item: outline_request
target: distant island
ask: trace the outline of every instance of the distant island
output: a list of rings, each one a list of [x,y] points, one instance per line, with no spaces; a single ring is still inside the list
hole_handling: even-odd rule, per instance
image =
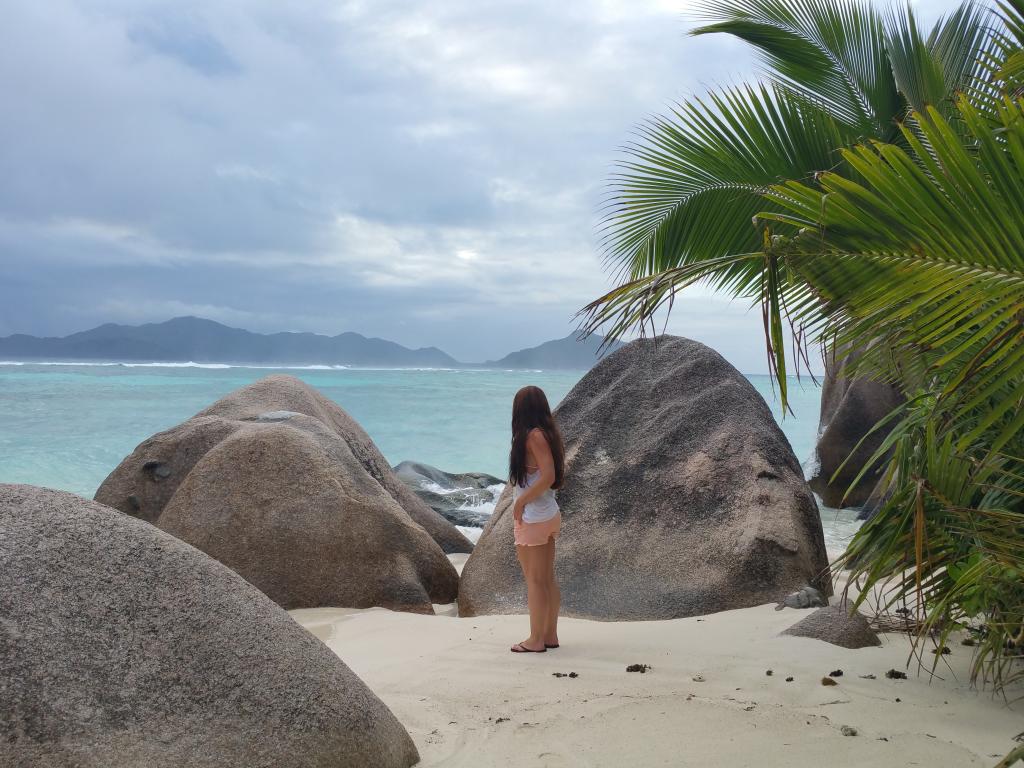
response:
[[[498,360],[484,363],[486,367],[513,369],[535,368],[540,369],[574,369],[585,370],[591,368],[603,355],[616,350],[622,346],[621,342],[612,342],[606,350],[600,350],[605,338],[596,334],[580,341],[574,333],[564,338],[545,342],[537,346],[513,352]]]
[[[0,359],[23,361],[39,360],[67,361],[181,362],[274,365],[338,365],[376,367],[588,369],[599,359],[598,352],[604,338],[595,335],[581,341],[574,335],[511,353],[498,360],[477,364],[460,362],[436,347],[411,349],[391,341],[350,332],[332,336],[310,333],[255,333],[198,317],[178,317],[165,322],[136,325],[107,324],[63,337],[40,337],[18,334],[0,338]],[[616,343],[609,352],[621,345]]]

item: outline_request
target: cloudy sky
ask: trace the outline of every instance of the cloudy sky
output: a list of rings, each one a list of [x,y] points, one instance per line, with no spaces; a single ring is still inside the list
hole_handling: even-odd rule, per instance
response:
[[[633,127],[646,116],[706,87],[750,78],[754,67],[745,48],[725,37],[688,39],[687,0],[508,1],[446,0],[404,1],[153,0],[4,1],[0,40],[0,91],[6,96],[0,126],[0,333],[61,335],[106,322],[139,323],[192,314],[259,331],[304,330],[333,334],[349,330],[417,346],[437,345],[463,361],[483,360],[571,332],[573,311],[609,287],[594,235],[605,181]],[[677,306],[669,329],[711,343],[747,373],[765,370],[759,313],[699,292]],[[949,0],[922,0],[915,5],[929,18],[953,6]]]

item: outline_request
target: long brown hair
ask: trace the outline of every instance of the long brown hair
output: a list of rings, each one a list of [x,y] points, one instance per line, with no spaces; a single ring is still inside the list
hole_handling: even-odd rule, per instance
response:
[[[544,434],[550,447],[554,461],[555,479],[551,487],[557,489],[561,487],[564,479],[564,447],[562,437],[552,414],[545,393],[537,386],[526,386],[519,390],[514,397],[512,413],[512,439],[509,460],[509,479],[511,483],[522,486],[526,484],[527,441],[530,431],[535,428],[540,429]]]

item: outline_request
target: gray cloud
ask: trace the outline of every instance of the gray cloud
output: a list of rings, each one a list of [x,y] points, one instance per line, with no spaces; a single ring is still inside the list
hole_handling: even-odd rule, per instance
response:
[[[743,47],[725,38],[686,39],[686,3],[606,1],[582,3],[503,2],[482,4],[462,0],[304,3],[125,0],[55,0],[7,5],[0,31],[0,90],[6,98],[0,127],[0,333],[67,333],[106,321],[139,322],[192,313],[257,330],[353,330],[415,346],[435,344],[465,360],[482,359],[570,332],[572,312],[607,288],[594,231],[606,176],[631,130],[643,117],[709,84],[749,76],[751,63]],[[715,344],[746,371],[764,369],[759,316],[743,307],[697,293],[679,308],[669,328]]]

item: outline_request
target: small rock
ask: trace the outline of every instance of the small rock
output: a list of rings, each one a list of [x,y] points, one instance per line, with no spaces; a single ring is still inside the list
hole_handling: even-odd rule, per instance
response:
[[[858,736],[858,730],[854,727],[846,725],[841,726],[841,732],[843,736]]]
[[[863,679],[867,679],[872,680],[876,679],[876,676],[873,674],[868,674],[859,676]]]
[[[830,677],[834,678],[843,676],[843,670],[839,669],[837,669],[829,673],[829,677]]]
[[[632,664],[626,667],[626,672],[634,672],[645,673],[648,669],[652,669],[651,665],[643,664]]]
[[[907,679],[906,673],[895,669],[891,669],[885,673],[885,677],[889,679],[898,680],[903,680]]]
[[[791,676],[787,677],[785,679],[786,682],[791,682],[795,679]]]
[[[769,669],[767,670],[766,671],[766,676],[772,676],[773,674],[773,670]]]
[[[866,617],[858,612],[850,613],[847,605],[840,604],[833,606],[820,608],[786,630],[781,634],[818,639],[844,648],[855,649],[881,645],[881,641],[875,632],[871,629]]]
[[[820,591],[810,586],[805,586],[799,590],[786,596],[783,601],[777,604],[775,610],[779,611],[786,607],[798,609],[803,609],[813,607],[823,607],[828,605],[828,601],[823,596]]]
[[[692,680],[695,682],[704,682],[705,678],[700,674],[696,674],[698,675],[693,676]]]
[[[896,703],[901,703],[901,698],[897,697],[895,700]]]
[[[823,677],[820,683],[824,686],[835,686],[839,684],[836,681],[830,677]]]

